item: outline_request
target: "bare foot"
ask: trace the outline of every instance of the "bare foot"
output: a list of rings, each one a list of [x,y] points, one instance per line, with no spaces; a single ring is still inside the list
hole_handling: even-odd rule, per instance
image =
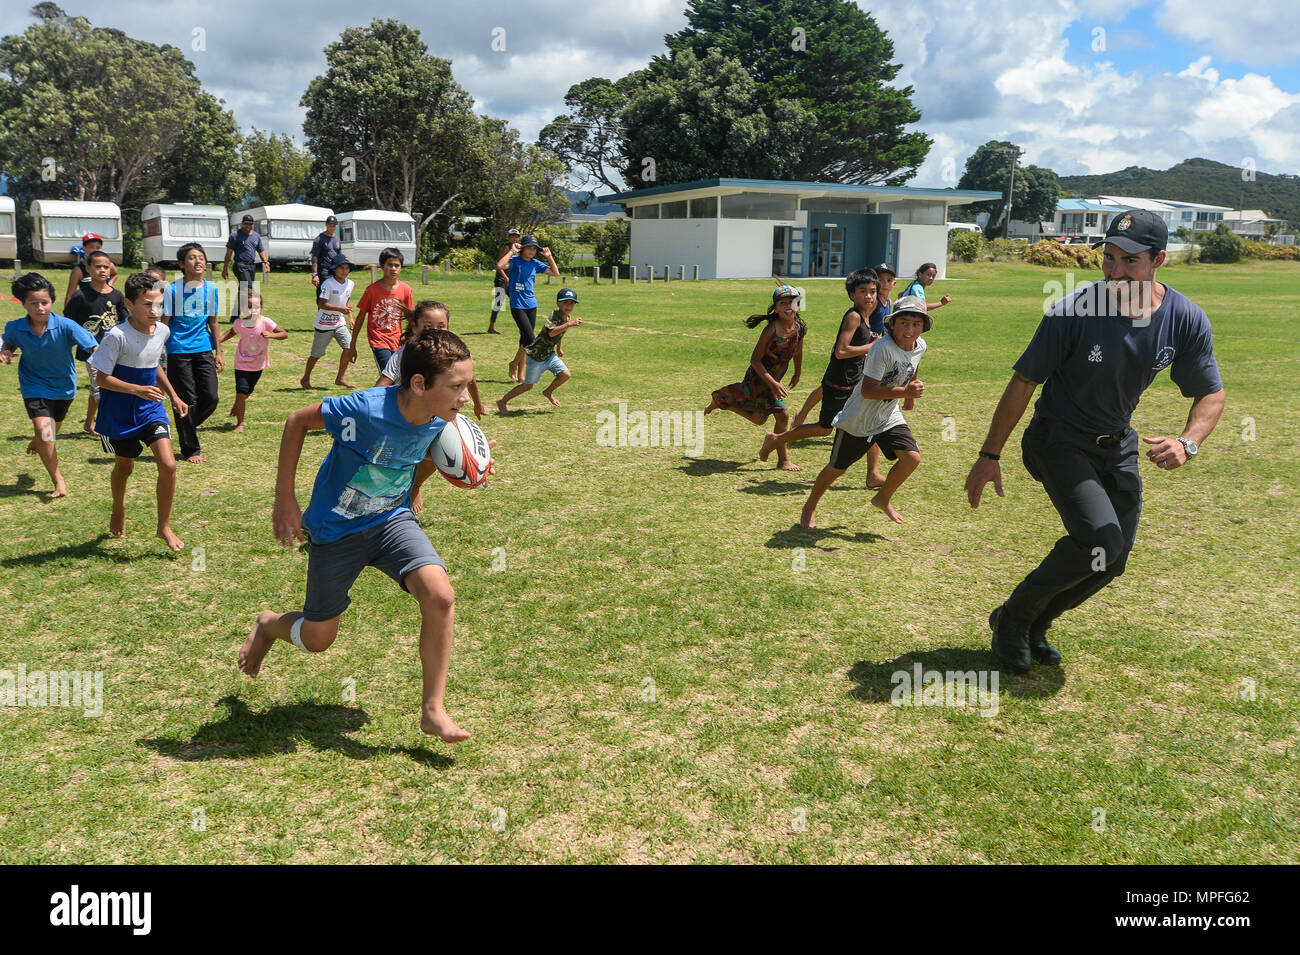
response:
[[[237,426],[233,429],[233,433],[243,433],[245,429],[245,425],[241,422],[236,425]]]
[[[54,490],[51,495],[51,499],[56,499],[68,496],[68,491],[65,483],[61,477],[55,482]]]
[[[499,335],[501,333],[493,327],[489,325],[489,329],[487,331],[488,334],[495,334]]]
[[[885,480],[884,476],[874,473],[869,473],[866,480],[866,489],[878,489],[884,486]]]
[[[806,508],[801,512],[800,527],[807,529],[816,529],[814,512],[809,512]]]
[[[274,642],[274,638],[264,632],[264,626],[276,617],[275,612],[263,611],[258,614],[257,622],[239,651],[238,658],[238,668],[252,678],[258,675],[262,661]]]
[[[544,391],[543,394],[553,406],[560,407],[560,402],[556,399],[550,394]]]
[[[498,410],[498,413],[503,415],[507,413],[506,399],[503,397],[496,402],[496,406]]]
[[[341,387],[350,388],[354,388],[354,385],[342,379],[336,379],[335,384]]]
[[[882,511],[895,523],[900,524],[904,523],[902,516],[887,500],[882,501],[880,493],[871,499],[871,504]]]
[[[440,708],[431,714],[426,708],[421,717],[421,728],[424,733],[437,736],[445,742],[452,743],[461,742],[470,739],[470,734],[453,722],[443,709]]]
[[[796,465],[789,459],[778,463],[778,469],[786,471],[791,471],[795,472],[804,470],[800,466]]]
[[[158,529],[157,536],[166,543],[169,549],[173,552],[178,552],[183,549],[184,545],[183,541],[173,533],[168,525],[164,525]]]
[[[300,385],[302,389],[306,390],[310,390],[312,387],[310,380],[305,377],[300,380]]]
[[[776,434],[772,432],[766,432],[765,437],[762,443],[759,454],[760,460],[765,462],[770,456],[771,452],[775,449],[775,444]]]
[[[206,462],[202,455],[197,453],[185,459],[187,462],[193,464],[199,464],[206,463]]]
[[[124,509],[120,511],[114,507],[111,512],[109,529],[111,534],[116,537],[121,538],[125,538],[125,514]]]
[[[420,514],[423,509],[422,490],[411,495],[411,512],[416,515]]]

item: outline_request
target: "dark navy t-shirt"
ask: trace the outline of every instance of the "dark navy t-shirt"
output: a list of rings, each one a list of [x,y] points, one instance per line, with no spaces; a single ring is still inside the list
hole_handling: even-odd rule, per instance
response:
[[[245,266],[257,264],[259,258],[259,254],[264,248],[261,236],[255,229],[247,234],[240,228],[232,231],[225,246],[234,252],[233,258],[236,265]]]
[[[1148,320],[1133,320],[1117,314],[1115,305],[1105,293],[1105,282],[1096,282],[1057,303],[1044,316],[1030,344],[1014,366],[1016,373],[1044,386],[1035,407],[1039,412],[1093,434],[1107,434],[1127,428],[1141,395],[1165,366],[1185,397],[1197,398],[1222,389],[1209,320],[1201,308],[1168,285],[1161,305]]]
[[[890,314],[892,305],[890,299],[887,298],[883,299],[879,299],[875,308],[868,319],[870,328],[876,337],[883,337],[885,333],[884,321]]]
[[[340,239],[338,235],[330,236],[325,232],[321,232],[314,238],[311,252],[311,256],[317,259],[317,273],[323,279],[329,275],[331,263],[338,257],[340,250]]]

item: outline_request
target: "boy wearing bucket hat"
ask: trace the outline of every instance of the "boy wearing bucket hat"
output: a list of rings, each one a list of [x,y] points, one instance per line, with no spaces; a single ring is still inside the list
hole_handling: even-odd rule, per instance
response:
[[[910,408],[911,402],[923,395],[924,385],[915,375],[927,346],[921,334],[930,330],[931,322],[925,302],[918,297],[905,296],[896,303],[888,322],[887,335],[875,344],[868,353],[861,381],[833,422],[836,431],[829,462],[819,475],[803,509],[800,523],[803,528],[815,528],[815,510],[822,495],[849,467],[863,457],[873,445],[878,445],[887,458],[896,461],[871,503],[897,524],[904,520],[891,503],[892,496],[920,463],[919,448],[899,409],[900,399]]]
[[[331,264],[329,277],[322,281],[318,291],[318,312],[314,325],[314,339],[300,384],[304,390],[312,387],[310,379],[312,371],[319,359],[325,355],[331,339],[337,340],[342,350],[335,383],[341,387],[352,388],[352,384],[344,381],[344,373],[349,362],[355,357],[351,350],[352,341],[347,322],[353,312],[349,302],[355,283],[348,277],[352,264],[345,255],[339,254]]]
[[[551,314],[545,326],[532,345],[525,349],[526,357],[524,380],[497,402],[498,412],[505,415],[509,400],[528,391],[540,381],[544,371],[550,371],[555,377],[543,394],[551,404],[558,407],[560,403],[553,397],[553,392],[571,378],[567,365],[561,360],[562,350],[559,343],[567,330],[582,324],[582,320],[572,314],[578,301],[577,292],[567,287],[561,289],[557,295],[557,307]]]

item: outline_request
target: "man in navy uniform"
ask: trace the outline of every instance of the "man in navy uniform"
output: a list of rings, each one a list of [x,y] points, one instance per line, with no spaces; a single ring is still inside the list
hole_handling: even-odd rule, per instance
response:
[[[1044,386],[1021,442],[1025,469],[1043,485],[1067,533],[989,617],[994,655],[1016,673],[1028,672],[1032,661],[1055,666],[1061,655],[1047,643],[1046,631],[1057,617],[1085,601],[1122,573],[1135,538],[1141,506],[1141,478],[1138,465],[1139,438],[1128,423],[1142,393],[1164,367],[1192,405],[1181,435],[1142,438],[1153,465],[1168,472],[1191,461],[1218,421],[1224,406],[1224,392],[1214,354],[1210,323],[1201,307],[1154,277],[1166,260],[1167,226],[1159,216],[1144,210],[1131,210],[1114,217],[1102,243],[1104,282],[1092,283],[1050,308],[1022,356],[993,416],[989,431],[965,484],[970,505],[977,508],[984,486],[991,482],[1002,497],[999,455],[1039,384]]]

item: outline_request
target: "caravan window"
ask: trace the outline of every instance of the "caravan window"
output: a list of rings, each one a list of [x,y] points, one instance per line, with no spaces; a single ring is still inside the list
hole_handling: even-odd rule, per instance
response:
[[[119,238],[118,221],[113,219],[81,217],[44,217],[44,236],[51,238],[69,238],[80,239],[84,234],[93,233],[100,235],[106,240],[114,240]]]
[[[304,220],[271,220],[269,223],[270,231],[269,235],[271,239],[312,241],[324,228],[323,222],[316,222]]]
[[[9,213],[0,213],[0,234],[12,234],[15,232],[13,215]]]
[[[356,241],[391,243],[414,243],[414,224],[408,221],[354,220],[351,224],[355,226]]]
[[[168,221],[168,230],[171,237],[192,239],[203,238],[219,238],[223,236],[223,220],[207,217],[170,217]]]

